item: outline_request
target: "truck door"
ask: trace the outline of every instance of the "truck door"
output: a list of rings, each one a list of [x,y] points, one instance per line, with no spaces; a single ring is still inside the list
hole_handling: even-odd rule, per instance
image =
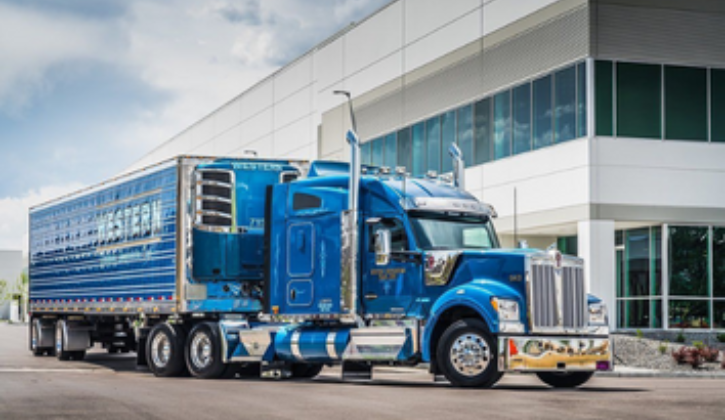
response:
[[[411,306],[413,299],[417,292],[420,266],[411,261],[405,262],[397,258],[391,258],[387,265],[378,265],[375,258],[374,239],[376,231],[383,229],[389,230],[391,235],[391,252],[409,251],[409,242],[405,227],[402,221],[396,217],[382,218],[373,224],[367,223],[365,231],[365,248],[362,253],[363,257],[363,294],[362,299],[366,314],[405,314]]]

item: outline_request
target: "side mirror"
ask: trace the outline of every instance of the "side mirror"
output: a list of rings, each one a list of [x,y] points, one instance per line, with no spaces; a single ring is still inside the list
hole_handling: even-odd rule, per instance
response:
[[[391,235],[389,230],[385,229],[380,229],[375,232],[374,246],[375,250],[375,255],[376,265],[384,266],[389,264],[390,260],[391,250]]]

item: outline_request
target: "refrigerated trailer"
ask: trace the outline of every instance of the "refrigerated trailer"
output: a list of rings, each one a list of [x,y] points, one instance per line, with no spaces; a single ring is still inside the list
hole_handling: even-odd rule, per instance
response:
[[[136,351],[138,361],[161,378],[189,373],[198,378],[228,377],[240,373],[274,377],[314,377],[326,365],[341,365],[344,378],[371,378],[374,366],[430,363],[430,372],[458,386],[492,387],[506,371],[532,372],[552,386],[571,387],[585,383],[594,372],[613,369],[605,303],[587,293],[582,259],[553,250],[501,249],[493,225],[495,211],[462,189],[463,161],[453,145],[455,176],[410,177],[404,169],[360,166],[358,138],[351,132],[352,163],[181,156],[30,209],[30,350],[36,355],[54,355],[62,360],[79,359],[96,343],[113,352]]]

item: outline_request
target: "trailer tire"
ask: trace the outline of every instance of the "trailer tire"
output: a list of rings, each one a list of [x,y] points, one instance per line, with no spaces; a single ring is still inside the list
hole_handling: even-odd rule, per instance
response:
[[[541,381],[555,388],[575,388],[580,386],[590,380],[593,375],[593,372],[570,372],[566,373],[552,372],[539,372],[537,375]]]
[[[40,347],[41,339],[41,334],[42,324],[40,319],[36,318],[31,320],[30,327],[30,335],[29,333],[30,340],[29,347],[34,356],[38,357],[46,354],[50,355],[54,354],[54,347]]]
[[[319,363],[305,363],[301,364],[292,364],[292,378],[301,378],[310,379],[316,377],[320,373],[323,368],[323,364]]]
[[[452,385],[459,387],[469,387],[490,388],[502,377],[502,373],[498,371],[497,356],[497,346],[494,338],[488,331],[486,324],[480,320],[472,318],[467,318],[455,322],[448,327],[440,338],[437,349],[437,362],[442,372]]]
[[[177,325],[173,325],[166,323],[162,323],[154,326],[149,335],[146,345],[147,362],[150,370],[158,377],[172,377],[183,376],[186,370],[184,359],[184,347],[186,339],[186,334],[183,328]]]
[[[219,329],[216,323],[212,322],[203,322],[195,326],[190,332],[186,341],[185,352],[185,359],[188,369],[192,376],[202,379],[214,379],[221,378],[225,373],[227,366],[222,360],[221,347],[221,338],[219,334]]]
[[[64,349],[65,345],[64,344],[66,340],[65,333],[65,328],[66,320],[58,320],[56,324],[55,333],[55,354],[58,359],[62,361],[67,361],[71,359],[73,352],[68,351]]]

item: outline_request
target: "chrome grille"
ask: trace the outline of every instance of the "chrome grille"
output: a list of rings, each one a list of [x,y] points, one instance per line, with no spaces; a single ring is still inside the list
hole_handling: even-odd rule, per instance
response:
[[[555,259],[548,253],[533,257],[530,265],[529,280],[530,284],[528,290],[532,331],[537,332],[557,332],[561,333],[578,331],[586,327],[587,302],[582,261],[572,257],[565,257],[560,269],[555,268]]]

